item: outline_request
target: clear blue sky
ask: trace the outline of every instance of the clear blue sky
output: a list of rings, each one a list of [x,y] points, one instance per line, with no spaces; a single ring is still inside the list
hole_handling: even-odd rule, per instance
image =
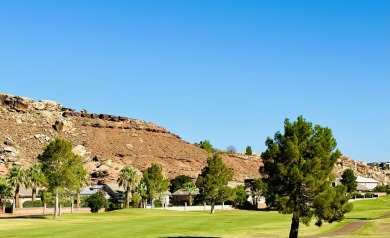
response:
[[[230,145],[243,152],[248,144],[257,152],[265,151],[264,141],[283,128],[284,118],[295,120],[301,114],[309,121],[331,128],[342,153],[359,161],[390,161],[390,1],[331,0],[283,1],[271,0],[265,1],[171,1],[167,0],[155,1],[34,1],[2,0],[0,4],[0,92],[30,97],[36,100],[49,99],[78,110],[86,108],[89,112],[119,115],[150,121],[162,126],[192,143],[207,139],[217,148],[225,149]]]

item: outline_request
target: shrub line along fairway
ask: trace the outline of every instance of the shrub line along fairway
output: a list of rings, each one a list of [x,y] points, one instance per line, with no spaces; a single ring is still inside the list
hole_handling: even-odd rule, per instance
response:
[[[91,237],[284,237],[288,236],[291,219],[291,215],[283,215],[273,211],[252,211],[240,210],[218,211],[213,215],[209,215],[209,211],[197,211],[185,212],[150,209],[125,209],[116,211],[94,214],[66,214],[54,220],[49,216],[26,218],[0,219],[0,237]],[[345,233],[344,236],[365,237],[390,237],[389,220],[390,195],[386,196],[376,199],[355,202],[353,211],[346,215],[346,219],[340,223],[324,224],[319,228],[312,224],[308,227],[303,225],[299,236],[324,237],[334,234],[340,227],[359,222],[367,222],[365,226],[349,235]]]

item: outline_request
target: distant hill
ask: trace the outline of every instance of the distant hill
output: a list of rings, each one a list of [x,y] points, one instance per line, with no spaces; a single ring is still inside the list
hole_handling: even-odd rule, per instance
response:
[[[165,176],[171,178],[183,174],[195,178],[206,164],[207,158],[212,156],[202,149],[181,139],[180,137],[153,123],[125,117],[102,114],[89,113],[85,110],[80,112],[67,108],[56,102],[48,100],[35,101],[31,98],[15,96],[8,94],[0,93],[0,175],[5,174],[12,165],[20,165],[26,168],[36,163],[38,154],[42,153],[43,147],[56,137],[61,137],[71,141],[74,146],[74,152],[84,157],[83,164],[90,174],[94,183],[107,183],[116,181],[119,171],[126,165],[131,165],[142,171],[153,163],[162,165]],[[259,177],[258,169],[261,164],[260,156],[247,156],[239,154],[236,155],[222,155],[224,162],[235,171],[234,182],[242,183],[244,179]]]

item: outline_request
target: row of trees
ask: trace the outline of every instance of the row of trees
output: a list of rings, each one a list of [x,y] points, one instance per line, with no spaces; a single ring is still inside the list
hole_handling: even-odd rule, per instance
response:
[[[19,196],[20,187],[24,186],[32,189],[32,202],[35,201],[38,187],[45,187],[46,189],[41,196],[44,198],[49,194],[55,194],[55,206],[54,219],[59,215],[59,198],[62,194],[77,195],[76,207],[80,207],[80,189],[84,186],[89,183],[89,175],[82,165],[82,158],[72,152],[72,144],[68,141],[63,139],[57,138],[46,146],[43,151],[43,153],[38,156],[39,163],[31,166],[28,170],[24,170],[21,166],[13,166],[9,171],[6,177],[0,177],[0,197],[2,198],[3,212],[5,209],[5,204],[6,198],[14,197],[14,207],[20,207]]]
[[[334,188],[329,184],[333,181],[332,172],[335,163],[340,154],[336,147],[336,142],[329,128],[313,125],[300,116],[296,122],[291,122],[286,118],[284,125],[284,133],[277,132],[273,139],[267,137],[266,144],[267,149],[262,155],[264,165],[259,170],[263,178],[254,182],[253,193],[265,195],[267,205],[284,214],[292,214],[292,220],[290,232],[290,237],[298,237],[299,223],[309,224],[313,216],[317,218],[316,224],[320,226],[324,221],[328,222],[341,221],[346,213],[352,210],[352,204],[348,203],[348,192],[352,190],[354,185],[349,186],[339,185]],[[37,156],[42,165],[42,170],[45,175],[48,189],[56,193],[56,209],[58,205],[58,194],[64,190],[77,191],[83,183],[85,176],[81,162],[81,158],[71,153],[71,144],[61,139],[57,139],[45,147],[43,155]],[[156,163],[141,173],[130,167],[125,167],[121,172],[118,182],[126,188],[126,207],[128,207],[130,193],[134,189],[133,201],[137,196],[142,198],[147,197],[152,204],[155,198],[169,187],[169,180],[163,178],[160,167]],[[203,168],[195,183],[199,189],[202,199],[211,203],[211,213],[214,213],[214,206],[216,202],[225,200],[229,193],[227,183],[232,180],[234,173],[222,161],[217,153],[207,160],[207,166]],[[199,143],[200,147],[211,153],[215,151],[209,141]],[[351,176],[347,174],[343,178],[344,184],[351,180]],[[18,186],[14,186],[16,194]],[[0,181],[0,187],[5,183]]]
[[[197,146],[201,148],[210,153],[214,153],[219,152],[219,150],[214,148],[213,147],[209,140],[205,140],[203,141],[198,142],[200,143],[195,143],[195,146]],[[229,145],[226,150],[227,153],[235,153],[237,152],[236,148],[232,145]],[[252,150],[251,146],[248,146],[247,145],[245,154],[248,155],[252,155]]]
[[[134,168],[130,166],[125,167],[121,170],[119,175],[118,180],[119,185],[125,188],[126,195],[125,196],[125,207],[129,209],[130,195],[133,199],[133,203],[138,204],[146,205],[146,200],[149,200],[152,206],[156,197],[161,198],[162,193],[168,190],[169,186],[169,179],[165,179],[162,174],[162,168],[157,164],[153,164],[149,167],[142,173]],[[135,193],[132,195],[132,191]]]
[[[3,214],[5,210],[6,200],[7,198],[14,197],[15,203],[15,207],[20,207],[20,203],[19,194],[21,186],[24,186],[32,189],[32,202],[35,202],[37,194],[37,188],[42,186],[46,184],[46,178],[42,171],[42,166],[39,164],[35,164],[28,169],[29,170],[24,170],[21,166],[17,165],[12,167],[8,172],[6,176],[0,176],[0,199],[1,199]]]

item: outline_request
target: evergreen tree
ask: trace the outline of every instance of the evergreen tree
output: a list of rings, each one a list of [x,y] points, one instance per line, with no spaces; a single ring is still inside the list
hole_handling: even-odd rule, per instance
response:
[[[184,175],[178,175],[178,176],[171,180],[170,183],[170,192],[173,193],[180,189],[182,189],[184,184],[186,184],[188,182],[192,182],[192,181],[191,177]]]
[[[357,186],[358,185],[356,179],[358,178],[354,175],[354,171],[351,169],[347,169],[343,172],[341,182],[347,188],[347,192],[350,193],[354,192],[356,190]]]
[[[201,173],[198,177],[195,184],[200,190],[200,194],[204,200],[211,202],[211,214],[214,214],[215,202],[223,200],[225,196],[227,190],[226,189],[228,182],[231,181],[235,173],[223,163],[221,157],[216,154],[212,158],[208,158],[207,163],[209,164],[204,168],[202,169]]]
[[[299,223],[309,224],[313,215],[317,217],[317,225],[321,225],[323,221],[333,222],[343,220],[344,214],[352,209],[352,205],[348,203],[344,193],[342,195],[342,188],[331,188],[330,183],[332,170],[337,159],[340,155],[339,151],[335,150],[336,146],[336,141],[333,137],[331,129],[317,125],[313,127],[311,122],[306,122],[301,115],[297,121],[292,123],[287,119],[285,120],[284,133],[277,132],[273,139],[267,138],[266,143],[267,149],[262,155],[264,165],[260,170],[264,176],[262,180],[266,183],[267,190],[265,194],[267,205],[274,207],[281,213],[286,214],[293,214],[289,238],[298,238]],[[332,207],[328,207],[331,203]]]
[[[248,156],[252,155],[252,150],[251,146],[247,146],[246,149],[246,155],[250,155]]]
[[[213,153],[214,151],[214,150],[211,143],[207,140],[203,141],[201,141],[200,144],[200,148],[201,148],[210,153]]]

